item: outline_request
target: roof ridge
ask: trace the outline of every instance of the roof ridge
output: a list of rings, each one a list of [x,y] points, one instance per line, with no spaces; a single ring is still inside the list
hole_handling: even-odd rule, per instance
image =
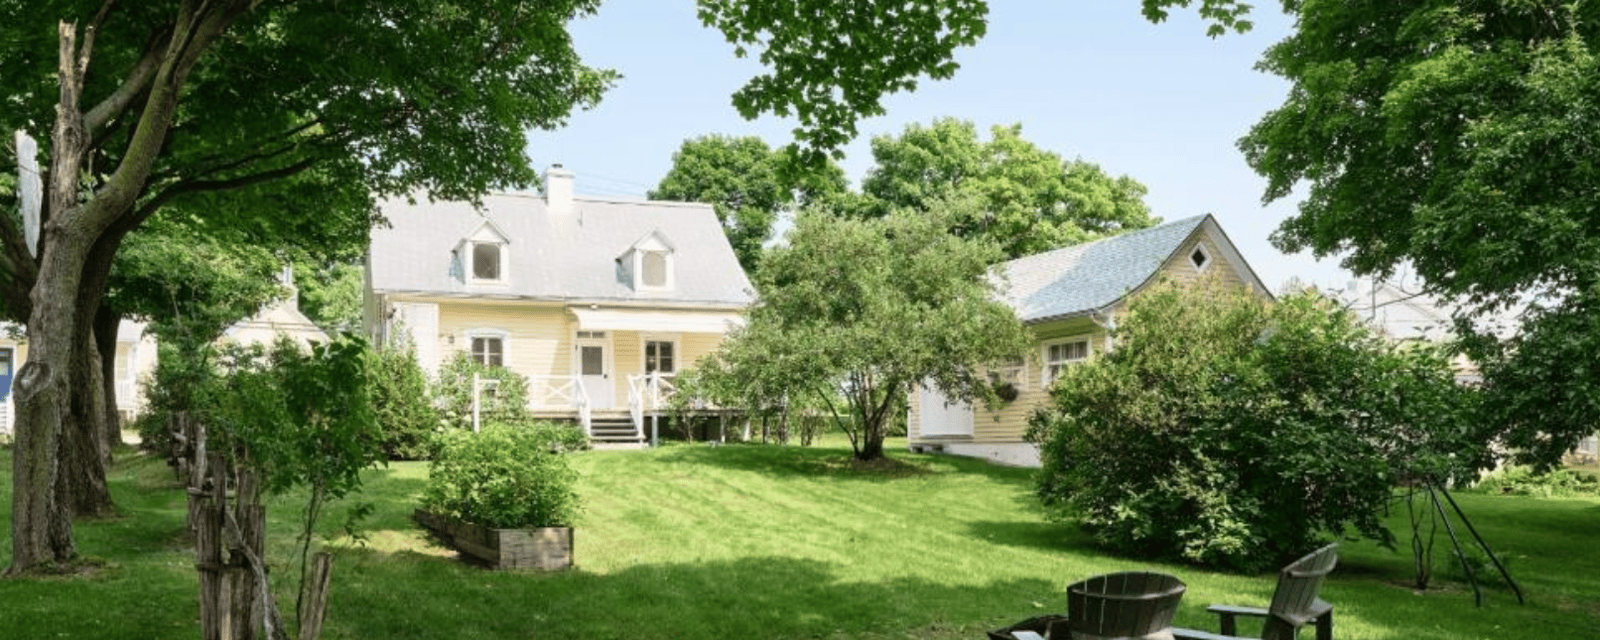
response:
[[[1192,223],[1196,224],[1212,214],[1198,214],[1192,216],[1162,223],[1141,229],[1127,231],[1090,240],[1012,259],[1001,263],[997,266],[1006,267],[1035,259],[1046,259],[1070,250],[1081,250],[1094,245],[1144,236],[1153,232],[1177,226],[1183,223]]]

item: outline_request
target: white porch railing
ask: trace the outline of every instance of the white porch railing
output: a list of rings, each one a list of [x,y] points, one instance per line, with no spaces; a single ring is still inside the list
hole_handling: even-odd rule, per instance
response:
[[[644,435],[643,426],[646,411],[658,417],[676,391],[673,374],[663,374],[659,372],[652,372],[647,374],[634,374],[628,376],[630,414],[635,427],[637,436],[642,439]]]
[[[529,385],[527,403],[531,409],[561,409],[574,408],[578,411],[579,424],[585,434],[591,435],[591,401],[579,377],[568,375],[535,375],[528,378]]]

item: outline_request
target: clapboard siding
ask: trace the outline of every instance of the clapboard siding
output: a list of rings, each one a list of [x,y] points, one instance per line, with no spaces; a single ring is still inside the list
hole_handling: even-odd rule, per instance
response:
[[[563,307],[524,305],[445,302],[439,304],[439,340],[438,349],[444,362],[459,353],[469,353],[471,345],[470,335],[475,331],[497,331],[506,333],[505,355],[507,367],[525,376],[569,375],[572,371],[571,346],[572,333],[570,316]]]

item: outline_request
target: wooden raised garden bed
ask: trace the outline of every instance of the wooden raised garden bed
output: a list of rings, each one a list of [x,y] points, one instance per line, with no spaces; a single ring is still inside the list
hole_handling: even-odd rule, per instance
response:
[[[423,510],[415,510],[413,519],[443,542],[461,553],[464,558],[493,569],[528,569],[544,571],[563,570],[573,565],[573,533],[571,527],[556,527],[521,529],[496,529],[458,521]]]

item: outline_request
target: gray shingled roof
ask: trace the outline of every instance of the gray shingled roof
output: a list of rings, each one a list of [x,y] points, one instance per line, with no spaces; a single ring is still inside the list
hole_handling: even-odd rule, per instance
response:
[[[1036,322],[1058,317],[1082,314],[1107,307],[1148,281],[1209,216],[1200,215],[1137,231],[1017,259],[996,265],[1008,281],[1003,299],[1014,308],[1022,322]]]
[[[481,213],[466,203],[392,200],[379,204],[392,226],[371,232],[370,260],[373,291],[452,295],[478,294],[496,297],[566,301],[662,302],[669,305],[740,306],[751,304],[753,289],[737,260],[711,207],[703,204],[575,197],[570,215],[551,216],[542,195],[496,194],[484,197]],[[465,238],[479,230],[487,219],[508,238],[507,286],[496,289],[464,284],[459,266],[452,268],[453,252]],[[675,290],[663,292],[640,292],[621,280],[616,259],[652,232],[658,232],[673,248]]]

